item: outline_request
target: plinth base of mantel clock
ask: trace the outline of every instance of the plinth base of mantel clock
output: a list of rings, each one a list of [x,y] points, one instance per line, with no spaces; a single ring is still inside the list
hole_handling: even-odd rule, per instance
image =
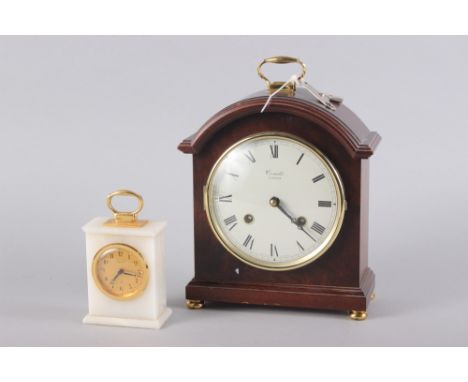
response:
[[[166,307],[166,308],[158,318],[154,320],[124,318],[91,315],[89,314],[83,318],[83,323],[88,324],[98,325],[119,326],[139,328],[160,329],[170,316],[172,314],[172,310]]]
[[[374,272],[368,268],[361,279],[360,287],[347,287],[312,285],[300,285],[229,283],[208,282],[193,280],[186,286],[186,300],[191,301],[203,301],[204,303],[215,302],[283,307],[340,311],[349,312],[351,319],[362,320],[367,317],[367,308],[374,290],[375,282]]]

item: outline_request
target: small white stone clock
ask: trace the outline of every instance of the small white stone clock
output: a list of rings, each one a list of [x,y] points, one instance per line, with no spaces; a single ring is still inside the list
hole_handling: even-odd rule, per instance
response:
[[[171,309],[167,307],[164,265],[164,237],[166,222],[146,221],[138,220],[137,216],[143,207],[143,200],[141,196],[129,190],[118,190],[108,195],[107,204],[114,215],[113,219],[98,217],[92,220],[83,227],[86,238],[86,248],[89,312],[83,319],[84,324],[95,324],[149,328],[160,328],[171,314]],[[139,205],[135,211],[127,212],[117,211],[112,204],[112,199],[116,196],[132,196],[138,199]]]

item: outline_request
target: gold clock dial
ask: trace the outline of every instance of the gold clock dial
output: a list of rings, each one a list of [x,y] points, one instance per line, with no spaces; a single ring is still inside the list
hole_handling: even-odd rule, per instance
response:
[[[101,291],[109,297],[120,300],[127,300],[135,298],[143,292],[147,285],[149,272],[148,267],[142,255],[134,248],[125,244],[109,244],[98,251],[94,257],[93,266],[93,276],[96,284]]]

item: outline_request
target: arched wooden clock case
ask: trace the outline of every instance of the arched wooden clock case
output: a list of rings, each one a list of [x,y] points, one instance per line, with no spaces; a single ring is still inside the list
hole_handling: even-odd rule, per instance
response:
[[[187,304],[191,308],[200,308],[207,302],[218,302],[346,311],[350,312],[351,318],[364,319],[375,286],[375,275],[368,265],[369,160],[381,138],[376,132],[371,132],[355,114],[342,103],[334,103],[336,110],[330,110],[321,105],[306,91],[300,88],[292,95],[281,93],[274,95],[264,113],[260,112],[270,94],[266,90],[233,104],[217,113],[197,132],[180,143],[179,150],[193,155],[194,239],[195,276],[186,287]],[[334,242],[324,255],[311,263],[297,269],[282,271],[263,270],[244,263],[227,251],[217,238],[210,227],[204,207],[204,188],[211,170],[220,156],[235,143],[253,134],[275,132],[293,135],[317,147],[335,166],[343,183],[347,207],[341,229]]]

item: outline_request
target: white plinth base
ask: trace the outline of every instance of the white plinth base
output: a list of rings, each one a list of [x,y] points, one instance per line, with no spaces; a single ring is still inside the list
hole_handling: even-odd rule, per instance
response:
[[[166,307],[162,314],[155,320],[135,319],[98,316],[87,314],[83,319],[83,323],[88,324],[119,326],[158,329],[162,327],[162,326],[172,313],[171,309]]]

